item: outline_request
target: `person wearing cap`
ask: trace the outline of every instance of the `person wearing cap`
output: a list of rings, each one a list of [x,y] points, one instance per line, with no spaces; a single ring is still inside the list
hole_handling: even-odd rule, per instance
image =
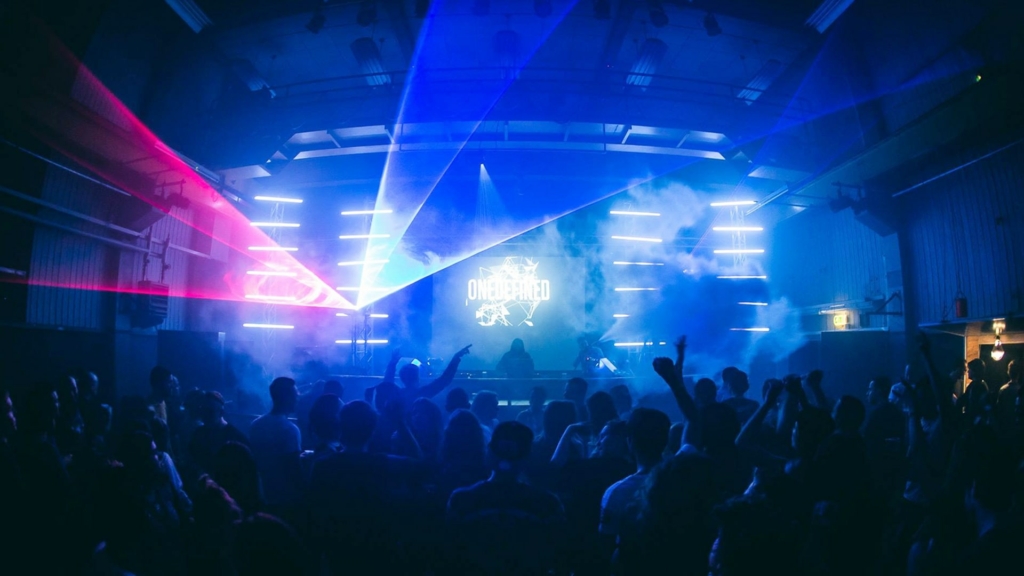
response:
[[[453,531],[453,559],[461,566],[452,566],[462,573],[513,574],[545,574],[554,567],[554,560],[560,548],[556,538],[565,522],[564,509],[559,499],[552,493],[529,485],[519,479],[533,442],[533,432],[523,424],[509,420],[496,426],[489,444],[489,454],[494,468],[490,478],[468,487],[454,490],[447,505],[447,520]]]

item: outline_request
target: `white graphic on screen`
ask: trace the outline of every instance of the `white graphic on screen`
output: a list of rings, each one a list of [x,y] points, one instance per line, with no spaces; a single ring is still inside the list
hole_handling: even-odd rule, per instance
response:
[[[519,257],[506,257],[501,265],[479,268],[479,278],[468,281],[467,301],[481,302],[480,306],[475,313],[476,320],[482,326],[505,326],[522,325],[533,326],[533,317],[539,304],[550,299],[550,281],[537,276],[538,263],[531,258]]]

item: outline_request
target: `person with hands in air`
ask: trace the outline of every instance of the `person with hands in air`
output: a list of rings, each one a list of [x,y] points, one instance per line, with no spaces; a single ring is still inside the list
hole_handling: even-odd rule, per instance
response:
[[[469,354],[472,343],[455,353],[442,374],[438,378],[423,386],[419,386],[419,364],[409,363],[398,370],[398,377],[404,387],[402,394],[406,406],[411,406],[413,401],[419,398],[432,398],[437,395],[450,385],[454,379],[462,358]],[[385,372],[383,383],[393,383],[397,365],[401,358],[401,353],[399,349],[395,349],[392,353],[392,357]]]

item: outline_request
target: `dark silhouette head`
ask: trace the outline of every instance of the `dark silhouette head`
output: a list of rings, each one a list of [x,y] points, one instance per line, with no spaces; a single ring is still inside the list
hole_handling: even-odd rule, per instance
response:
[[[399,371],[399,378],[405,388],[412,389],[417,388],[419,383],[420,369],[414,364],[410,363],[403,366]]]
[[[113,412],[111,407],[107,404],[87,404],[82,411],[82,415],[85,435],[93,438],[106,435],[110,432],[111,428]]]
[[[545,408],[543,423],[543,433],[545,442],[556,443],[560,440],[566,429],[571,425],[576,422],[577,417],[576,408],[573,402],[565,400],[556,400],[548,403]]]
[[[882,405],[888,402],[888,398],[892,387],[892,382],[889,377],[882,375],[876,377],[869,383],[867,395],[868,404],[875,406]]]
[[[534,436],[530,428],[521,423],[513,421],[501,422],[496,426],[489,444],[489,450],[496,462],[496,472],[501,473],[509,473],[517,471],[520,465],[529,455],[534,440]]]
[[[461,409],[469,410],[471,406],[470,405],[469,396],[465,389],[459,387],[455,387],[450,390],[446,396],[445,409],[449,414]]]
[[[305,561],[306,552],[297,534],[285,523],[275,517],[261,513],[246,519],[238,525],[233,550],[235,573],[241,576],[271,574],[302,574],[307,572]]]
[[[225,403],[221,393],[214,391],[208,391],[202,394],[202,399],[199,410],[199,417],[205,426],[218,426],[224,423],[223,419]]]
[[[627,459],[629,456],[628,427],[627,423],[620,420],[613,420],[603,427],[598,438],[598,443],[596,453],[597,456],[605,458],[616,458]]]
[[[852,396],[844,395],[837,402],[833,411],[833,419],[837,429],[840,433],[848,435],[853,435],[857,434],[865,419],[866,413],[864,404],[858,399]]]
[[[389,403],[396,399],[400,396],[400,390],[398,386],[391,382],[382,382],[374,388],[373,402],[373,406],[379,414],[384,412]]]
[[[618,414],[615,406],[614,401],[609,393],[603,391],[599,391],[590,396],[586,402],[587,409],[591,427],[594,433],[598,433],[608,422],[618,418]]]
[[[315,401],[310,409],[309,416],[309,423],[310,431],[319,439],[324,442],[333,442],[338,441],[340,434],[340,414],[343,404],[339,397],[333,394],[324,394]]]
[[[564,392],[564,398],[576,402],[583,402],[587,395],[588,385],[587,381],[582,378],[574,377],[567,382]]]
[[[510,351],[514,354],[526,354],[525,345],[522,339],[517,338],[512,341]]]
[[[479,392],[474,396],[471,407],[471,411],[483,424],[487,425],[498,417],[499,411],[499,402],[496,392],[485,390]]]
[[[627,424],[627,436],[629,448],[640,465],[652,465],[660,461],[668,441],[669,431],[671,424],[667,415],[660,411],[647,408],[637,408],[632,413]]]
[[[74,377],[78,388],[79,397],[85,400],[91,400],[97,396],[99,388],[99,381],[97,375],[93,372],[86,370],[77,370]]]
[[[619,384],[612,387],[609,392],[613,400],[618,415],[621,416],[630,412],[633,408],[633,398],[627,385],[623,384]]]
[[[224,443],[217,452],[213,464],[212,475],[216,482],[228,492],[246,514],[251,514],[259,510],[262,500],[259,474],[257,464],[249,448],[245,445],[234,441]]]
[[[378,420],[377,414],[368,403],[357,400],[344,405],[340,412],[340,442],[347,451],[361,451],[365,449],[372,436]]]
[[[169,370],[161,366],[157,366],[151,369],[150,376],[150,385],[153,396],[157,400],[165,400],[177,395],[178,391],[177,389],[178,385],[177,380]]]
[[[197,420],[201,419],[201,412],[203,408],[203,404],[205,395],[204,391],[194,388],[184,393],[182,404],[187,413],[188,418]]]
[[[55,389],[57,393],[61,409],[59,417],[62,419],[72,418],[77,414],[79,402],[79,395],[77,382],[73,376],[65,376],[58,379]]]
[[[270,394],[273,405],[273,412],[280,414],[290,414],[294,412],[298,398],[298,393],[295,381],[287,377],[278,377],[270,384]]]
[[[696,383],[694,389],[694,399],[699,408],[705,406],[715,403],[717,398],[717,386],[713,380],[709,378],[701,378]]]
[[[458,463],[478,465],[483,465],[486,451],[483,430],[477,418],[468,410],[460,409],[454,413],[444,431],[440,455],[441,462],[446,465]]]
[[[418,398],[412,404],[409,414],[409,428],[426,456],[435,457],[441,444],[443,432],[443,413],[435,403],[425,398]]]
[[[983,380],[987,368],[985,363],[981,358],[977,358],[970,361],[967,366],[968,379],[972,381],[979,381]]]
[[[332,394],[338,397],[338,398],[342,398],[344,394],[344,387],[339,381],[335,380],[327,380],[323,386],[323,394]]]
[[[1021,379],[1022,371],[1021,363],[1016,360],[1012,360],[1008,363],[1007,372],[1008,376],[1011,382],[1020,383]]]
[[[546,389],[540,386],[537,386],[532,388],[529,401],[531,410],[538,411],[543,410],[547,397]]]
[[[204,475],[199,480],[199,487],[194,494],[193,507],[194,526],[197,533],[206,544],[216,547],[225,543],[235,523],[243,519],[243,512],[225,489],[209,476]]]
[[[153,438],[148,432],[138,431],[129,432],[119,443],[119,455],[118,460],[123,464],[126,471],[138,480],[151,482],[161,476],[159,453]]]
[[[722,374],[723,385],[728,392],[733,396],[739,398],[743,397],[749,388],[748,378],[746,373],[734,367],[727,367]]]

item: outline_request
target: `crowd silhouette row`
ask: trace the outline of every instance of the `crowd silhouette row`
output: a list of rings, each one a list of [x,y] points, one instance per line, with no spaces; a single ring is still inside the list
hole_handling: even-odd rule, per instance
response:
[[[878,377],[866,384],[866,403],[850,395],[830,399],[827,375],[819,371],[764,382],[760,402],[748,397],[747,375],[733,366],[722,370],[720,385],[706,377],[689,386],[684,382],[685,336],[676,345],[677,358],[657,358],[652,364],[684,417],[678,424],[658,409],[636,406],[627,384],[594,391],[582,377],[567,381],[563,398],[549,400],[543,388],[534,388],[527,410],[502,422],[495,392],[470,394],[450,385],[469,346],[456,353],[441,376],[421,386],[418,366],[397,367],[401,355],[396,351],[381,382],[365,391],[365,400],[344,401],[339,381],[319,381],[301,396],[294,380],[278,377],[268,387],[273,408],[246,427],[228,423],[224,399],[217,391],[182,390],[166,368],[152,369],[149,397],[102,398],[96,376],[86,371],[54,382],[0,387],[4,416],[0,424],[0,486],[6,530],[0,538],[5,574],[489,574],[624,575],[871,574],[904,575],[1020,573],[1016,544],[1022,540],[1024,428],[1020,362],[1010,362],[1006,383],[986,384],[981,359],[950,375],[937,369],[923,334],[919,346],[928,373],[917,379]]]

